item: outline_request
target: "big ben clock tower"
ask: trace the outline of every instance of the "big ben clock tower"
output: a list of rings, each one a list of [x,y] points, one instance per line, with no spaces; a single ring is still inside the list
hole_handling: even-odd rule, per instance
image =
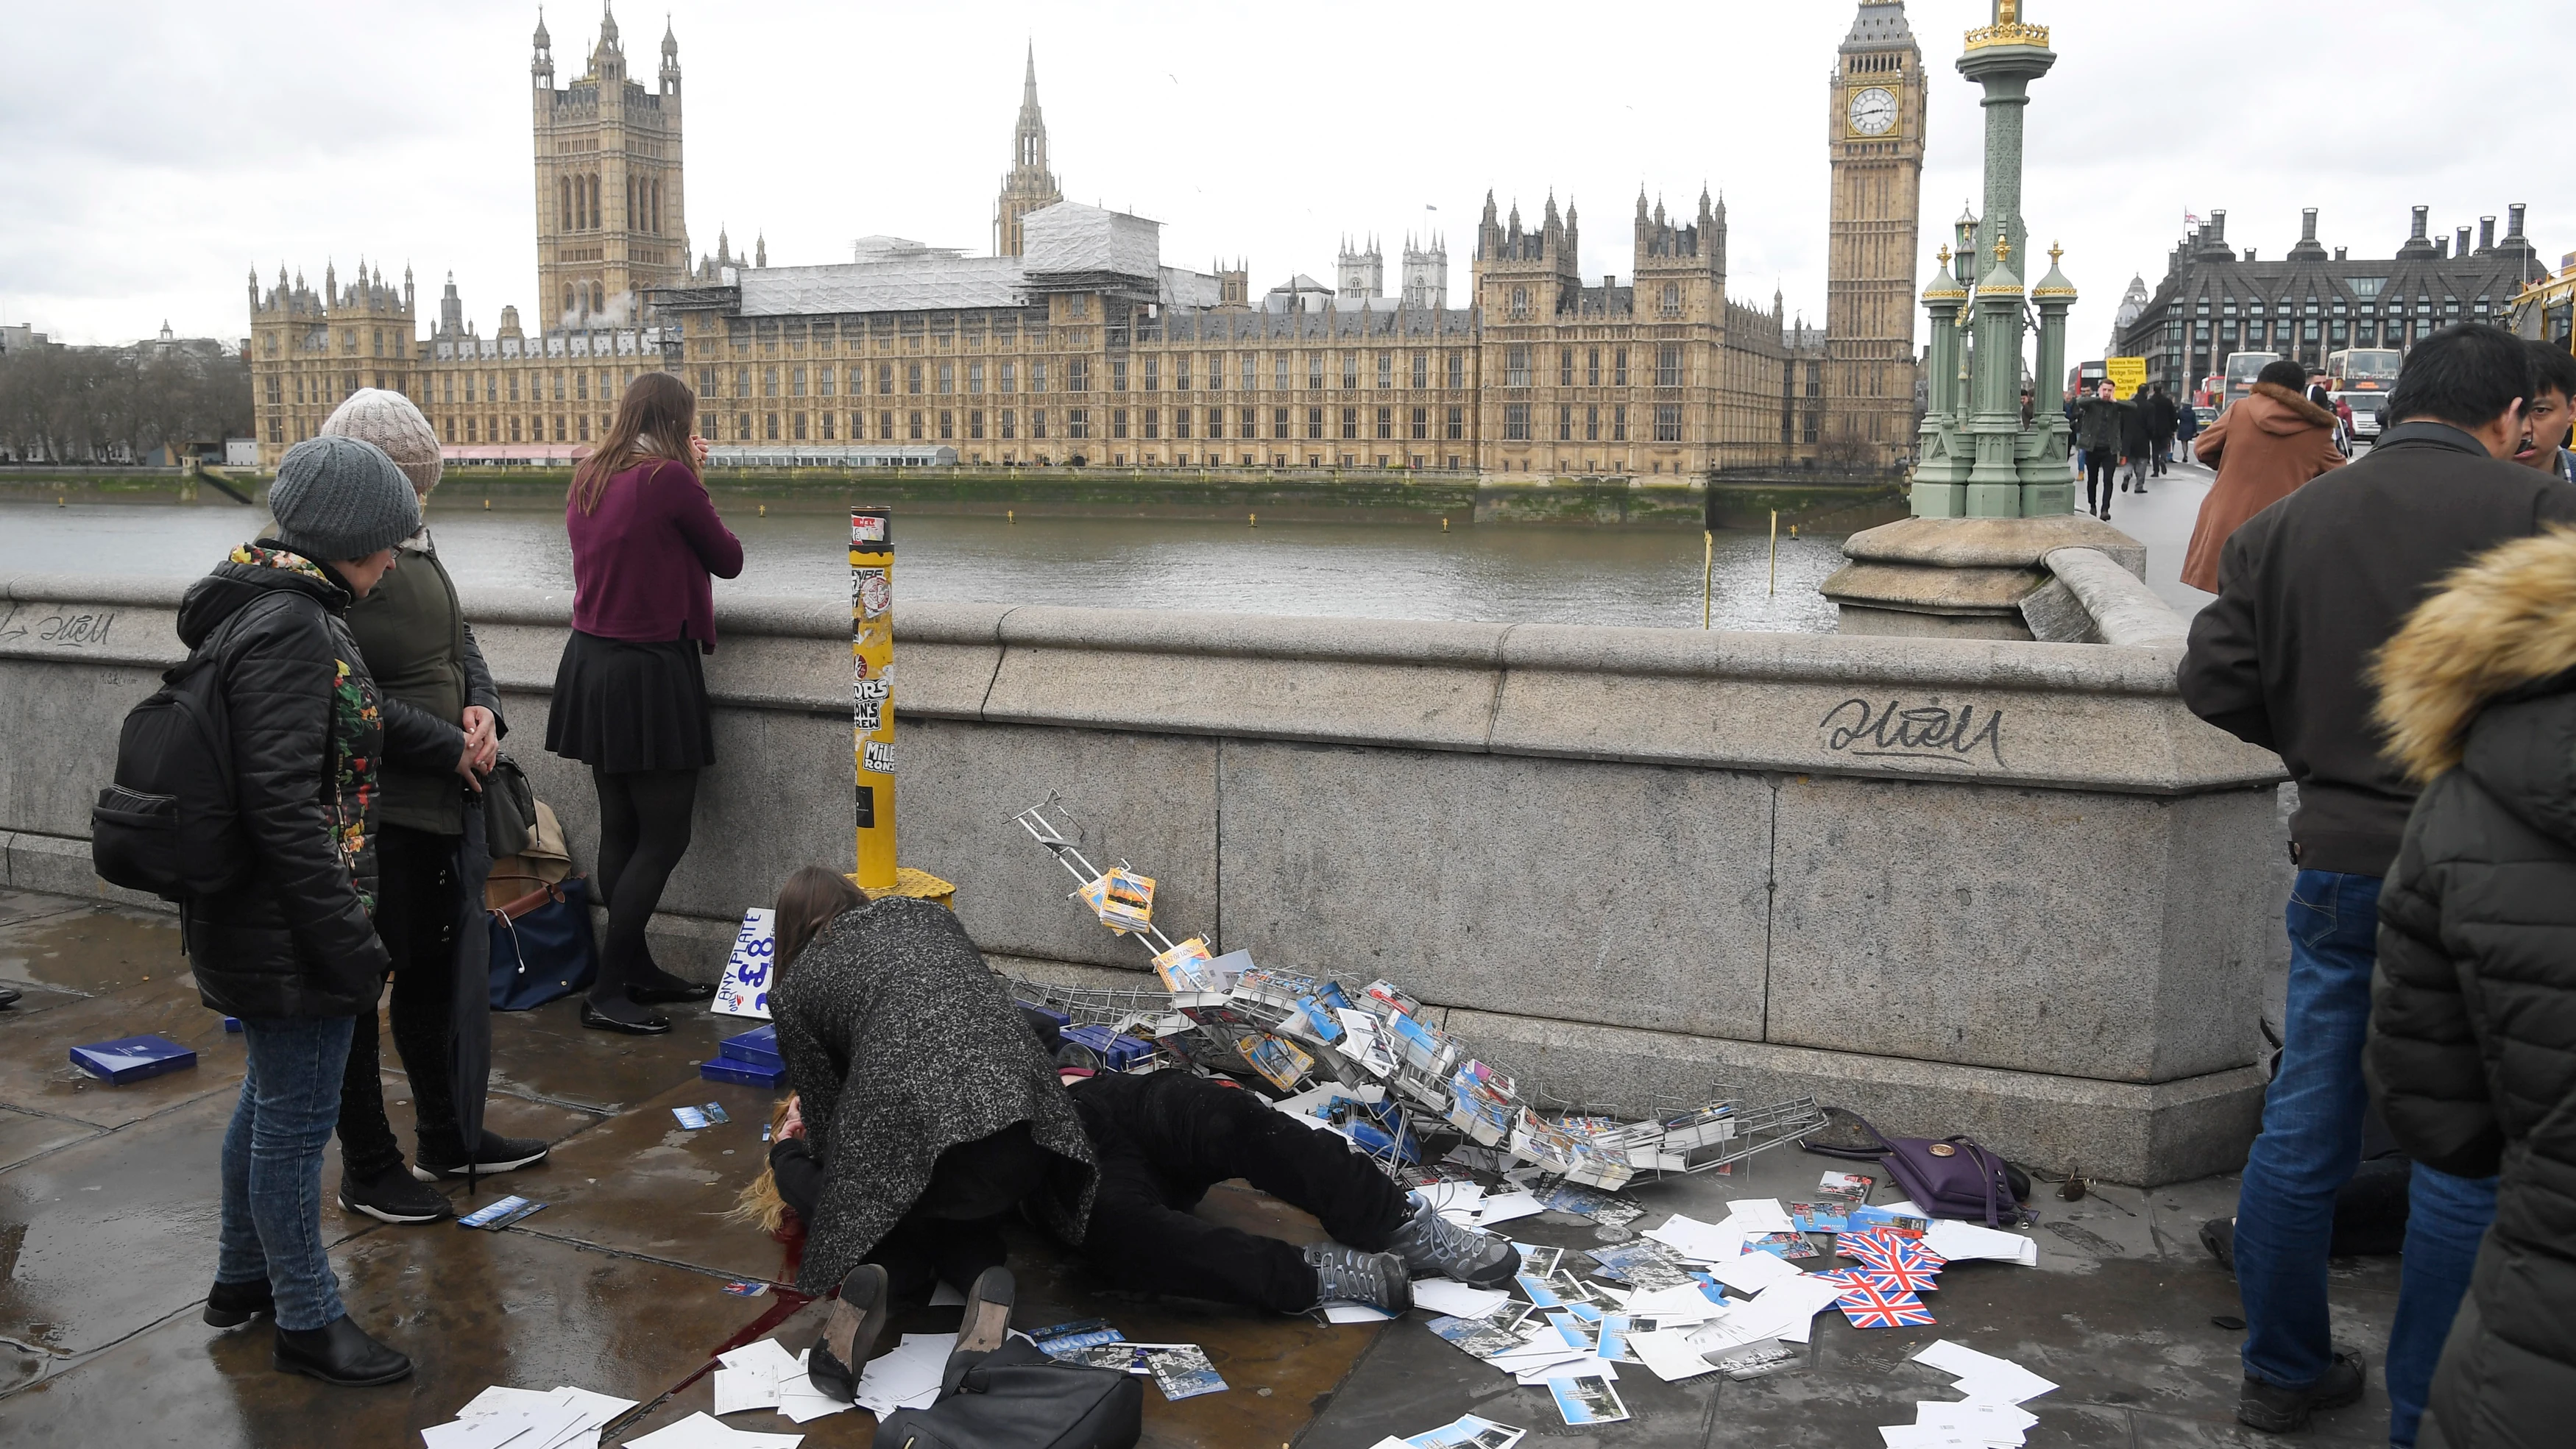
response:
[[[1825,374],[1827,446],[1846,459],[1892,463],[1914,434],[1916,248],[1926,105],[1922,56],[1907,23],[1902,0],[1863,0],[1831,80],[1829,132],[1832,184]]]

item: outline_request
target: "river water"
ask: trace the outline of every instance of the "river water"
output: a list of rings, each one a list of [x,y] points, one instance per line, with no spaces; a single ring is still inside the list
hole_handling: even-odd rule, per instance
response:
[[[1702,537],[1688,530],[1521,525],[1455,526],[1409,522],[1229,524],[1190,521],[896,515],[897,599],[1468,621],[1699,628],[1702,615]],[[198,576],[264,519],[240,507],[0,503],[0,575],[55,572]],[[1840,537],[1780,538],[1774,593],[1766,535],[1724,532],[1716,537],[1713,614],[1717,629],[1831,632],[1836,613],[1816,588],[1840,563]],[[435,501],[429,516],[442,559],[462,585],[569,588],[570,556],[559,513],[527,510],[482,512],[463,498]],[[831,514],[728,518],[747,549],[742,577],[717,583],[718,594],[846,598],[846,521]]]

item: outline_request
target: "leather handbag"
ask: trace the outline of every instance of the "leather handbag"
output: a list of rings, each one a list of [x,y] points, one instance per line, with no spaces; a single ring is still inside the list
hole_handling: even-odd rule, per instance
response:
[[[1015,1339],[961,1368],[953,1365],[944,1377],[942,1393],[929,1410],[897,1410],[880,1423],[873,1442],[883,1449],[1130,1449],[1141,1436],[1142,1387],[1138,1379],[1123,1372],[1055,1361],[1026,1340]]]
[[[588,908],[586,876],[571,876],[554,883],[530,877],[495,876],[492,880],[522,882],[533,888],[488,911],[491,951],[489,983],[491,1009],[501,1011],[526,1011],[587,987],[596,975],[597,957]]]
[[[1801,1143],[1807,1151],[1846,1159],[1878,1161],[1913,1202],[1932,1217],[1982,1220],[1997,1228],[2020,1217],[2020,1205],[2030,1193],[2029,1175],[1963,1135],[1943,1139],[1887,1138],[1864,1119],[1841,1108],[1827,1108],[1828,1135],[1813,1135]]]

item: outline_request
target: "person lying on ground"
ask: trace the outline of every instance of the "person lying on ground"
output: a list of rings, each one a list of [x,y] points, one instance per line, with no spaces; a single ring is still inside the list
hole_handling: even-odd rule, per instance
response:
[[[925,1298],[936,1280],[972,1285],[1006,1260],[998,1219],[1035,1195],[1056,1232],[1077,1236],[1096,1189],[1095,1153],[1049,1059],[1019,1019],[1017,1007],[950,911],[927,902],[896,897],[869,902],[841,876],[809,865],[789,877],[777,905],[777,976],[770,999],[780,1048],[802,1115],[798,1143],[812,1168],[799,1290],[839,1296],[808,1367],[816,1387],[847,1402],[890,1298]]]

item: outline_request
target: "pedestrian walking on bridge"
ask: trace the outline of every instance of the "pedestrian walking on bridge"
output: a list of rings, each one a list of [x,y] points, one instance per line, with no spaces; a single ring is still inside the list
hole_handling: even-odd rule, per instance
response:
[[[2346,462],[2332,442],[2333,415],[2298,394],[2299,363],[2278,359],[2263,369],[2250,394],[2227,411],[2199,437],[2194,451],[2201,462],[2217,470],[2217,480],[2202,500],[2180,578],[2185,584],[2205,592],[2218,592],[2221,549],[2245,522],[2320,475]]]

